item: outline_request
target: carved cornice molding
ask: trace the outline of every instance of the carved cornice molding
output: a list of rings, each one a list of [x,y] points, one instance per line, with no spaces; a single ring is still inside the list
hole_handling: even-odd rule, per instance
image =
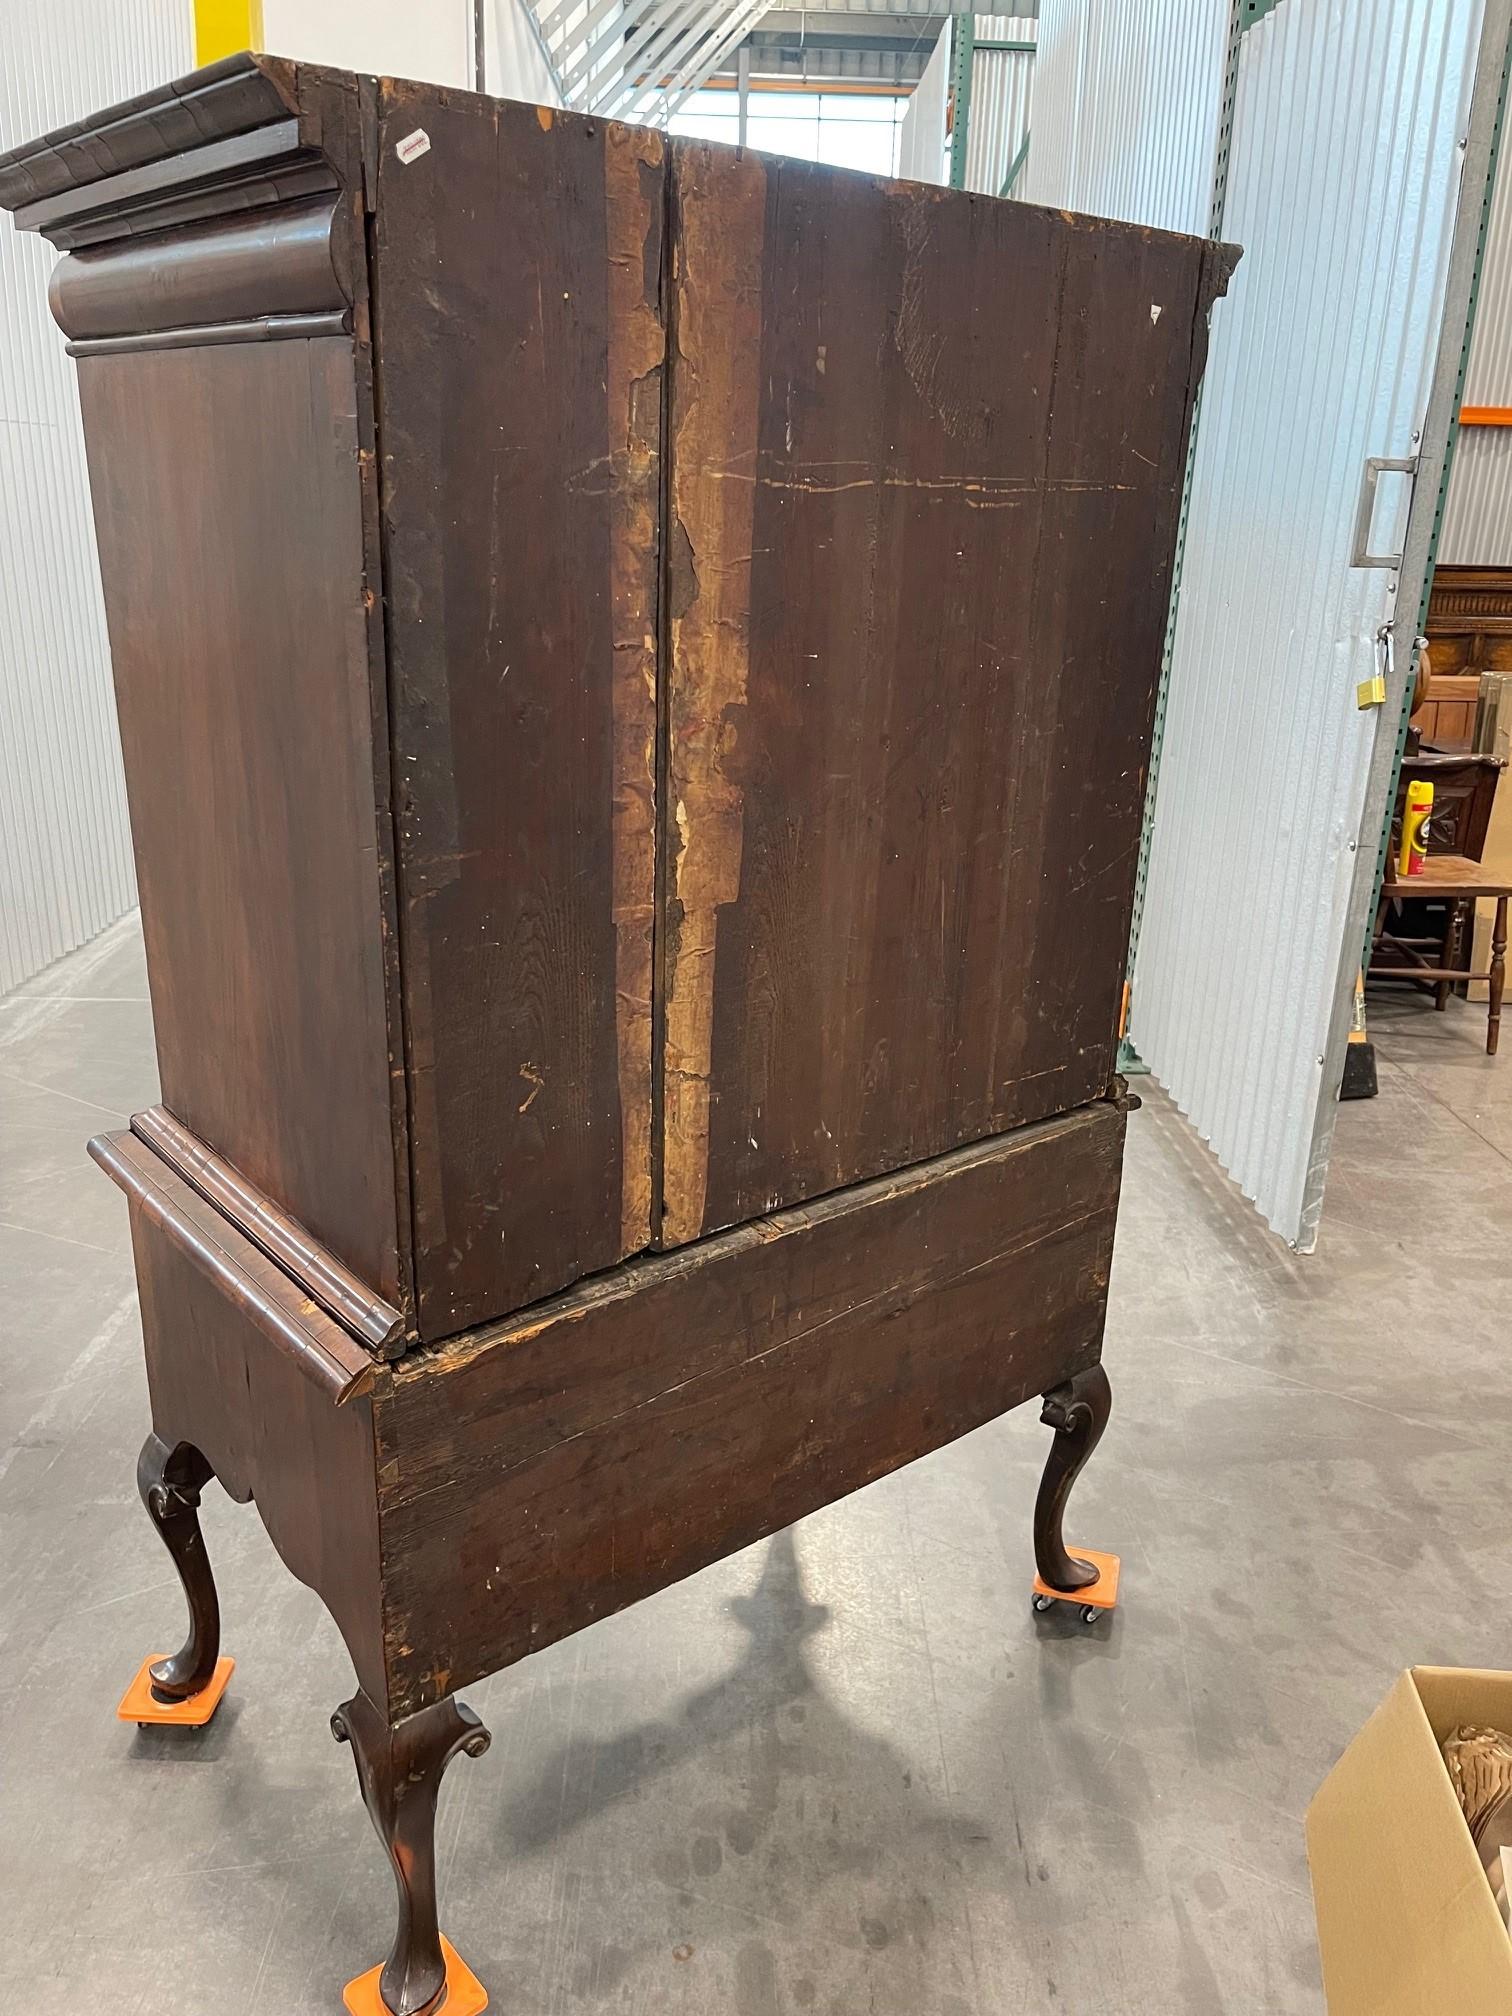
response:
[[[341,247],[336,225],[337,195],[325,194],[72,254],[57,264],[50,282],[49,300],[55,320],[76,348],[109,339],[139,339],[159,332],[180,331],[191,337],[195,328],[312,315],[338,329],[350,301],[350,290],[341,273]]]
[[[0,156],[0,206],[13,211],[18,229],[38,231],[66,253],[49,286],[52,311],[75,353],[247,340],[350,330],[354,303],[355,211],[360,204],[359,116],[352,79],[273,58],[241,55]]]

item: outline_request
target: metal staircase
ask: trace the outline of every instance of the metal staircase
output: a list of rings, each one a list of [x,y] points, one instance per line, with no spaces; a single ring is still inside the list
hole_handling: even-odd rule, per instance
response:
[[[770,0],[645,0],[526,0],[568,108],[664,128],[687,99],[707,82],[772,5]]]

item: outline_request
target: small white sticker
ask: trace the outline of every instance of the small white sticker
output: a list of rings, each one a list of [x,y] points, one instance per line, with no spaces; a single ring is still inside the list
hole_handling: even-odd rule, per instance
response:
[[[396,143],[395,150],[397,157],[402,164],[407,165],[419,158],[429,151],[431,143],[425,129],[416,129]]]
[[[1162,312],[1162,304],[1152,304],[1150,308],[1150,318],[1153,325],[1157,324]]]

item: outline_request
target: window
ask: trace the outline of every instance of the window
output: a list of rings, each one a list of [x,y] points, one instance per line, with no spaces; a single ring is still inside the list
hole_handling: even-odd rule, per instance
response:
[[[748,99],[747,144],[754,149],[890,176],[897,172],[899,126],[908,98],[896,94],[752,89]],[[738,97],[733,89],[703,89],[693,94],[669,124],[671,133],[735,145],[739,128]]]

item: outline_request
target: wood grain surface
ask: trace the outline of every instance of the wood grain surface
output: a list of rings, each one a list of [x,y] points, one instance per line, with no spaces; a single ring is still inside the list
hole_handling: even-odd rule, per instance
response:
[[[1121,1110],[1104,1103],[664,1255],[632,1262],[500,1327],[414,1355],[382,1373],[376,1399],[388,1678],[397,1713],[412,1711],[763,1536],[1060,1382],[1098,1358],[1125,1128]]]
[[[140,892],[164,1107],[392,1304],[407,1304],[396,1202],[383,876],[386,753],[374,748],[359,459],[358,392],[351,340],[330,337],[81,358],[79,378]]]
[[[386,81],[379,93],[374,292],[420,1331],[439,1337],[539,1298],[646,1245],[650,1231],[650,1075],[663,188],[659,135]],[[418,130],[433,144],[405,165],[395,146]]]
[[[311,1238],[303,1226],[249,1185],[232,1164],[212,1152],[160,1105],[132,1115],[131,1132],[280,1268],[287,1280],[308,1295],[369,1351],[385,1359],[401,1355],[403,1348],[403,1316]]]
[[[1207,307],[1201,242],[680,141],[672,152],[677,239],[670,438],[665,1150],[661,1239],[670,1245],[1087,1100],[1109,1082],[1195,355]]]
[[[153,1223],[279,1351],[290,1357],[336,1406],[370,1390],[377,1371],[369,1351],[293,1281],[278,1263],[237,1229],[224,1214],[134,1133],[121,1131],[93,1137],[87,1146],[91,1157],[127,1195],[133,1210]]]

